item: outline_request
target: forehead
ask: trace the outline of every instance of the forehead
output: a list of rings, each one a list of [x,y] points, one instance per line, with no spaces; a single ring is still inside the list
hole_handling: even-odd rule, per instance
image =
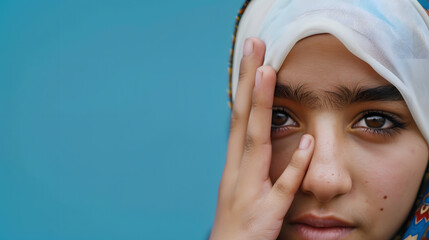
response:
[[[399,91],[370,67],[367,63],[358,58],[349,51],[346,48],[340,41],[333,36],[328,34],[322,34],[303,39],[296,44],[287,57],[278,73],[278,80],[275,95],[278,98],[284,98],[299,102],[306,105],[311,108],[329,108],[340,109],[354,103],[375,101],[390,102],[395,102],[405,108],[405,103]]]
[[[313,91],[332,91],[339,85],[351,88],[364,87],[374,87],[391,84],[376,72],[365,62],[354,55],[336,38],[329,34],[319,34],[301,40],[294,46],[288,55],[278,73],[278,82],[282,84],[297,85],[304,85]]]

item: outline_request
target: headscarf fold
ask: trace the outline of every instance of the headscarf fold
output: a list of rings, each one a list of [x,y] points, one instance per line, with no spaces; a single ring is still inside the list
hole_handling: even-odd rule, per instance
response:
[[[415,0],[357,0],[247,0],[239,13],[233,40],[233,49],[230,62],[230,97],[232,105],[237,88],[240,63],[243,52],[244,40],[249,37],[258,37],[266,43],[265,64],[271,66],[278,71],[292,48],[299,40],[315,34],[328,33],[338,38],[350,52],[367,63],[381,76],[397,88],[402,95],[420,131],[429,144],[429,19],[428,12]],[[415,210],[395,239],[428,239],[429,219],[429,192],[428,183],[429,175],[427,171],[417,200]]]

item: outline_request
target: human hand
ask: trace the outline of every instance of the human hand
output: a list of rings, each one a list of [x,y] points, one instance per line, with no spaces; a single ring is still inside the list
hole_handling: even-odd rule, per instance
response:
[[[221,181],[218,194],[218,202],[215,219],[210,238],[212,240],[227,240],[231,239],[238,240],[242,239],[275,240],[280,232],[284,218],[304,177],[310,161],[314,145],[313,137],[309,134],[302,137],[298,148],[293,155],[287,167],[273,185],[269,175],[272,151],[271,142],[271,126],[272,110],[276,80],[276,72],[271,66],[262,66],[265,50],[265,44],[257,38],[248,38],[245,44],[243,57],[241,62],[238,88],[232,112],[226,164]]]

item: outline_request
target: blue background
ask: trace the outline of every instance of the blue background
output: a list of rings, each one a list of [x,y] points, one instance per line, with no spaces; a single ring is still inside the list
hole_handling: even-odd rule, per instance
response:
[[[228,59],[236,13],[242,4],[241,0],[146,1],[140,0],[6,0],[0,0],[0,239],[203,239],[208,235],[214,216],[218,185],[225,159],[229,114],[227,91],[228,80],[227,73]]]
[[[422,5],[425,9],[429,9],[429,1],[427,0],[418,0]]]
[[[138,1],[134,0],[38,0],[0,0],[0,239],[204,239],[208,234],[213,220],[216,203],[217,188],[225,158],[229,113],[227,93],[227,64],[235,16],[243,1],[239,0]]]

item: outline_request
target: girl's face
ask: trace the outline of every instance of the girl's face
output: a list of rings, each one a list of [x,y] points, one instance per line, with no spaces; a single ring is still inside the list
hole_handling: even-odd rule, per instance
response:
[[[273,155],[270,175],[273,181],[281,175],[304,133],[312,134],[315,139],[315,149],[307,172],[299,190],[285,219],[279,239],[331,239],[335,236],[347,236],[346,239],[390,239],[404,222],[414,203],[428,160],[428,146],[418,129],[406,105],[398,91],[367,64],[348,51],[341,42],[331,35],[323,34],[303,39],[295,45],[279,71],[273,109],[272,132]]]

